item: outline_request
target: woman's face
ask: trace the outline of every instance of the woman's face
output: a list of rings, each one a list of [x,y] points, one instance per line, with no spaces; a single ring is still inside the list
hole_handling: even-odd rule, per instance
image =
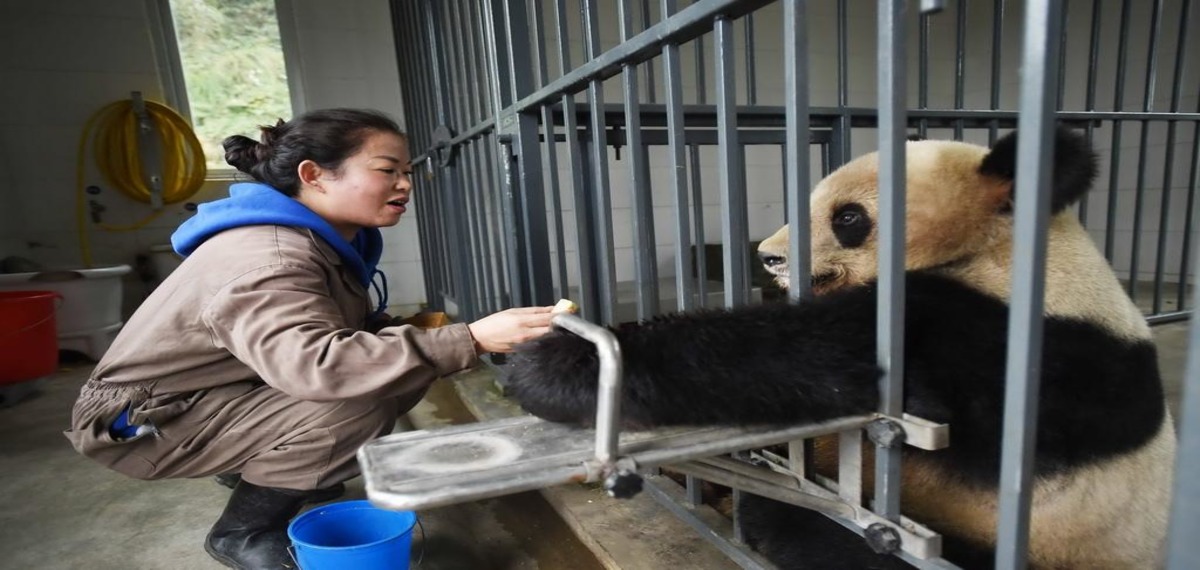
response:
[[[406,211],[412,189],[410,159],[406,142],[402,137],[393,133],[376,131],[368,134],[358,152],[344,160],[337,172],[321,169],[312,185],[304,184],[298,199],[328,222],[348,241],[361,229],[367,227],[386,227],[395,225]]]

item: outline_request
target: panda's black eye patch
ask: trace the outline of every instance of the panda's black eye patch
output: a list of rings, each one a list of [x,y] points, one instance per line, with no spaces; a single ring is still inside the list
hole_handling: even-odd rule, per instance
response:
[[[835,210],[831,220],[832,228],[836,238],[842,247],[849,248],[860,247],[866,240],[873,226],[872,222],[863,206],[857,203],[850,203],[840,206]]]

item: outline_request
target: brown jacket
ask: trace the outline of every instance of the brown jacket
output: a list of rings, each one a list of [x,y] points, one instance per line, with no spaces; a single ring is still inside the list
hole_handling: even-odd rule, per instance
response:
[[[68,436],[82,453],[94,444],[111,445],[104,430],[125,405],[131,404],[130,423],[163,425],[174,416],[191,411],[196,392],[240,382],[257,380],[301,400],[326,401],[360,398],[419,397],[435,378],[475,365],[477,359],[473,341],[464,323],[426,331],[410,326],[388,327],[374,334],[362,331],[370,308],[366,289],[345,270],[335,250],[308,230],[263,224],[227,230],[209,239],[164,281],[133,315],[94,370],[89,386],[80,396]]]

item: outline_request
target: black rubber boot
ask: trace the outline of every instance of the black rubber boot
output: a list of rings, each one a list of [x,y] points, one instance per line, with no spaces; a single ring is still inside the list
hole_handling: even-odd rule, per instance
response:
[[[219,484],[230,489],[234,489],[236,487],[237,483],[241,481],[240,473],[229,473],[227,474],[219,474],[214,476],[214,480]]]
[[[307,498],[306,502],[313,504],[321,503],[339,498],[345,493],[345,485],[342,483],[338,483],[330,487],[313,491]],[[230,473],[228,474],[221,474],[214,476],[214,480],[219,484],[233,490],[241,479],[240,473]]]
[[[286,533],[289,522],[315,494],[326,493],[330,490],[301,491],[263,487],[239,480],[221,516],[209,532],[205,544],[206,551],[219,562],[229,567],[244,570],[268,570],[293,569],[297,567],[288,549],[290,542]]]

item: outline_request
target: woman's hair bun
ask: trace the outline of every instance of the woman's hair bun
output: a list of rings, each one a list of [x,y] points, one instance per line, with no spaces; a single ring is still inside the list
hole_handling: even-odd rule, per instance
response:
[[[243,173],[252,174],[252,169],[261,162],[266,149],[264,145],[248,137],[241,135],[234,135],[224,139],[222,145],[225,151],[224,159],[227,163]]]
[[[286,128],[286,122],[280,117],[275,125],[264,125],[259,127],[261,132],[261,140],[262,144],[269,148],[274,146],[276,142],[283,134],[283,132]]]

